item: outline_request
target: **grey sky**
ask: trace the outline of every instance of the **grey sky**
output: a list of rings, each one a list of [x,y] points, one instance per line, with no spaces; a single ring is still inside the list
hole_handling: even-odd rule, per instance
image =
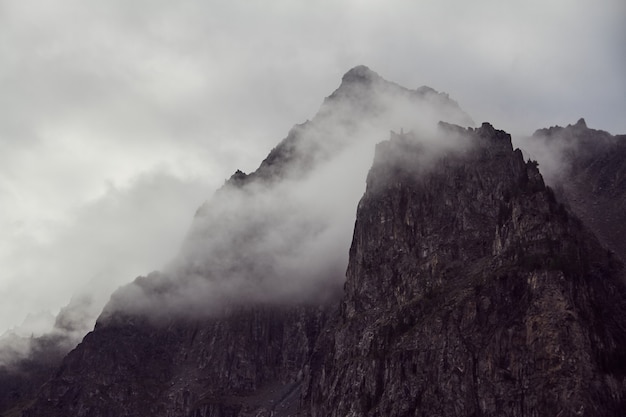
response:
[[[236,168],[252,171],[293,125],[312,117],[321,103],[339,84],[342,74],[355,65],[364,64],[388,79],[410,88],[427,85],[450,94],[478,123],[486,121],[515,134],[524,134],[549,125],[573,123],[583,116],[590,127],[626,134],[626,3],[622,0],[482,1],[327,1],[321,1],[77,0],[0,0],[0,228],[0,331],[20,323],[28,312],[58,310],[78,289],[99,288],[105,299],[110,289],[161,266],[174,255],[196,209]]]

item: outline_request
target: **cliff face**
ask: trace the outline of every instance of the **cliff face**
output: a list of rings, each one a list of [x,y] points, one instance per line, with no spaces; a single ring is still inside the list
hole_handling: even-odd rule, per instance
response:
[[[512,150],[510,136],[485,124],[479,129],[462,133],[473,146],[463,155],[441,155],[431,168],[405,162],[423,151],[408,134],[379,145],[365,194],[359,205],[340,315],[330,332],[323,333],[311,361],[303,397],[304,408],[314,416],[506,416],[575,415],[618,416],[626,407],[626,335],[622,263],[601,247],[593,236],[555,200],[532,162],[525,163],[520,152]]]

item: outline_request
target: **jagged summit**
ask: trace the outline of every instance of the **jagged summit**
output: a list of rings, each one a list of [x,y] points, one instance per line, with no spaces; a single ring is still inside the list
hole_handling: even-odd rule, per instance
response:
[[[568,141],[585,141],[590,139],[595,141],[606,142],[607,140],[612,141],[612,139],[608,139],[613,136],[607,131],[589,128],[584,118],[579,118],[575,124],[568,124],[564,127],[559,125],[550,126],[549,128],[544,128],[538,129],[533,133],[532,137],[542,137],[547,138],[560,136],[563,140],[566,136]]]
[[[558,144],[565,145],[564,155],[568,157],[573,157],[575,152],[577,158],[592,157],[599,152],[606,152],[613,146],[623,147],[626,142],[623,140],[619,140],[620,136],[615,136],[606,131],[597,129],[589,128],[584,118],[580,118],[575,124],[569,124],[564,127],[558,125],[536,130],[532,136],[536,140],[540,140],[547,143],[551,142],[553,146]]]
[[[439,92],[432,88],[424,85],[416,89],[415,91],[421,94],[439,94]]]
[[[556,191],[558,196],[569,205],[576,214],[594,229],[599,238],[622,259],[626,260],[626,188],[626,135],[612,135],[606,131],[589,128],[582,117],[576,124],[537,130],[529,140],[528,145],[534,151],[541,166],[546,166],[545,176],[548,182]]]
[[[357,83],[359,82],[368,84],[376,80],[382,80],[382,77],[377,73],[372,70],[368,67],[364,65],[358,65],[348,71],[343,75],[342,79],[342,83]]]
[[[235,185],[240,183],[244,181],[247,177],[247,174],[242,171],[238,169],[237,169],[235,173],[227,180],[227,183],[231,183]]]
[[[440,120],[465,126],[474,126],[474,122],[468,114],[463,111],[457,102],[450,98],[448,94],[439,92],[431,87],[425,86],[412,90],[387,80],[366,66],[360,65],[351,69],[343,76],[341,84],[330,96],[325,99],[318,116],[322,116],[335,113],[337,106],[350,106],[353,110],[357,110],[360,117],[375,117],[382,112],[388,111],[392,101],[397,107],[403,102],[415,107],[419,106],[422,109],[415,109],[416,120],[422,119],[420,123],[428,122],[434,124]]]
[[[449,95],[438,91],[430,86],[423,85],[414,90],[408,89],[400,85],[385,79],[376,72],[364,65],[358,65],[348,71],[343,75],[341,84],[339,90],[357,85],[364,86],[366,87],[376,83],[380,83],[386,85],[387,88],[396,88],[405,92],[409,92],[416,93],[421,96],[426,96],[431,95],[436,96],[438,95],[443,97],[449,99]]]
[[[248,174],[237,172],[226,182],[228,186],[242,186],[259,181],[270,182],[293,176],[304,176],[321,161],[331,158],[336,154],[353,145],[356,140],[360,142],[371,140],[372,146],[388,128],[399,126],[420,130],[435,125],[440,121],[465,126],[473,126],[474,122],[468,114],[447,94],[425,86],[412,90],[385,79],[365,65],[359,65],[346,72],[338,88],[325,99],[318,112],[313,118],[293,127],[288,134],[269,154],[261,163],[257,170]]]

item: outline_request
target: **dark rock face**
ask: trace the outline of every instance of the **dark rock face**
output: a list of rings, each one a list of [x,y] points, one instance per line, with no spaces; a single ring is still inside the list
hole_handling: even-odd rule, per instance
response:
[[[59,351],[56,347],[50,348],[45,343],[53,344],[57,341],[39,338],[34,341],[32,355],[7,365],[0,366],[0,416],[4,417],[19,416],[22,410],[31,405],[40,388],[54,373],[67,351]]]
[[[557,149],[561,160],[562,170],[550,180],[559,198],[567,202],[574,213],[580,218],[595,232],[602,242],[614,251],[622,260],[626,260],[626,163],[626,136],[622,135],[614,136],[604,131],[588,128],[583,118],[575,124],[564,127],[555,127],[537,130],[532,139],[543,144],[547,148]],[[541,153],[538,157],[541,163]]]
[[[178,321],[157,326],[135,318],[122,318],[97,327],[95,331],[86,336],[83,342],[65,358],[55,377],[45,385],[36,402],[23,416],[87,416],[91,417],[128,416],[228,416],[245,415],[249,412],[274,412],[276,416],[294,410],[298,401],[303,368],[313,349],[315,342],[328,313],[320,307],[283,308],[257,306],[256,308],[242,309],[229,313],[227,319],[217,317],[213,320],[200,322],[184,322]]]
[[[474,146],[464,155],[443,156],[428,170],[402,162],[421,150],[408,135],[378,145],[376,159],[368,177],[368,188],[359,205],[340,316],[329,333],[323,333],[311,360],[302,406],[313,416],[511,416],[575,415],[618,416],[626,407],[626,330],[622,263],[600,246],[594,237],[556,201],[551,190],[545,187],[534,163],[525,163],[520,152],[512,149],[509,135],[485,125],[464,135]]]

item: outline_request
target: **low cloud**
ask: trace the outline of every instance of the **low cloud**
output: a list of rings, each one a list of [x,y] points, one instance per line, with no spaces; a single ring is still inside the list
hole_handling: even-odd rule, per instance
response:
[[[75,342],[93,327],[96,319],[114,289],[148,270],[163,266],[174,257],[190,225],[194,206],[198,206],[210,189],[207,183],[199,179],[181,180],[165,170],[144,174],[123,188],[111,185],[103,195],[73,211],[71,223],[52,221],[46,225],[45,234],[38,236],[27,230],[15,234],[12,246],[0,252],[4,277],[1,288],[3,302],[0,306],[2,324],[9,333],[25,337],[64,333],[63,337]],[[42,317],[46,320],[30,319],[18,327],[12,320],[29,315],[34,318]],[[57,317],[57,327],[52,326],[51,312],[65,305]]]
[[[412,137],[423,145],[424,155],[433,156],[435,152],[464,147],[459,137],[450,131],[443,133],[437,127],[440,120],[464,124],[473,124],[470,118],[446,95],[427,88],[411,91],[384,80],[365,67],[357,67],[346,75],[339,89],[326,100],[315,118],[294,128],[283,142],[273,150],[257,171],[249,175],[237,174],[199,209],[190,232],[177,259],[162,272],[149,275],[117,291],[107,309],[107,315],[120,311],[136,313],[145,312],[152,317],[212,314],[235,305],[250,303],[286,303],[327,300],[338,294],[343,284],[357,203],[364,190],[367,172],[372,162],[375,144],[388,138],[390,129],[413,131]]]

